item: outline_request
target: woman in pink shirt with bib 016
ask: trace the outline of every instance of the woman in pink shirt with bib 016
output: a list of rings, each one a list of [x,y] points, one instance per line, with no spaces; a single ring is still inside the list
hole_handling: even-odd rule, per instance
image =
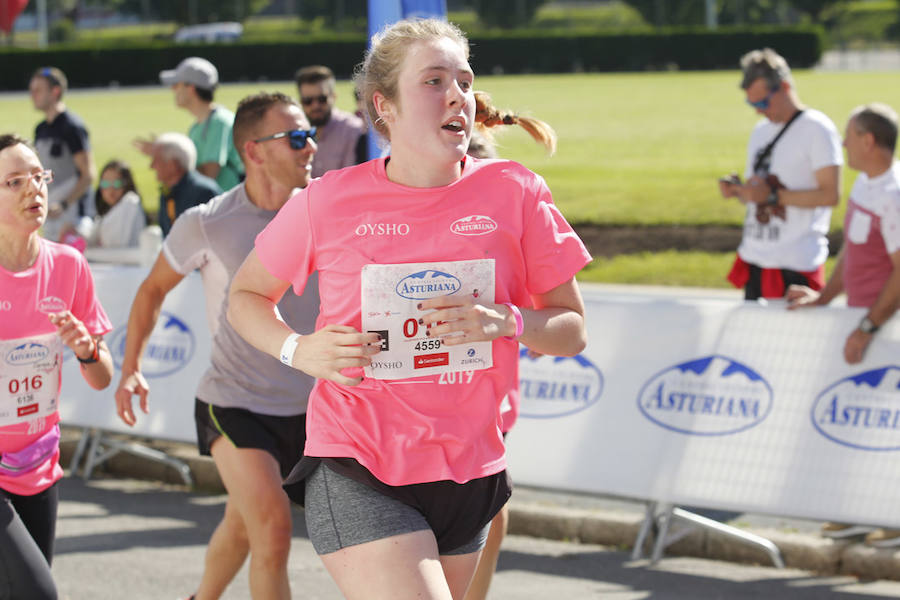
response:
[[[64,345],[80,360],[82,376],[95,390],[108,386],[113,370],[111,357],[102,337],[112,326],[94,294],[94,284],[87,262],[76,249],[44,240],[38,233],[47,216],[47,186],[53,174],[44,170],[35,152],[17,135],[0,135],[0,596],[33,600],[57,597],[49,566],[52,557],[58,496],[55,484],[64,474],[59,464],[59,421],[58,406]]]
[[[255,247],[232,281],[228,316],[235,329],[256,347],[319,379],[310,396],[305,453],[288,481],[305,479],[306,521],[312,543],[346,598],[464,598],[491,520],[510,496],[499,410],[503,399],[517,386],[519,341],[543,354],[572,356],[586,346],[583,303],[574,276],[591,258],[557,209],[543,179],[511,160],[482,160],[465,156],[476,114],[467,40],[458,28],[440,20],[400,21],[377,34],[356,79],[372,123],[391,144],[391,156],[325,174],[291,199],[257,239]],[[278,318],[274,305],[290,285],[299,293],[317,271],[321,305],[315,332],[293,332]]]

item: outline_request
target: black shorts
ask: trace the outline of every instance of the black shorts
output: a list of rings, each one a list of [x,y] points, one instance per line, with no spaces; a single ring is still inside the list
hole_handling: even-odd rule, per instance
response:
[[[286,477],[293,467],[302,457],[306,439],[305,424],[305,414],[281,417],[261,414],[240,408],[225,408],[206,403],[198,398],[195,405],[195,418],[198,440],[198,447],[200,454],[209,456],[211,446],[216,439],[223,436],[238,448],[252,448],[266,451],[275,458],[279,465],[282,477]]]
[[[313,459],[306,457],[303,462],[310,467],[319,462],[335,473],[365,486],[384,496],[398,501],[418,511],[434,534],[441,554],[451,554],[479,539],[477,546],[466,551],[474,551],[481,547],[487,531],[486,527],[510,498],[512,486],[506,471],[472,480],[463,484],[447,480],[407,485],[391,486],[380,481],[356,460],[348,458],[333,458]],[[392,532],[383,528],[377,531],[371,527],[361,527],[356,531],[361,536],[354,544],[408,532],[408,529],[401,528]],[[326,553],[339,549],[324,539],[316,551]],[[296,494],[287,486],[288,495],[297,502]],[[366,511],[365,506],[356,506],[360,510]],[[298,475],[296,470],[290,479]],[[375,537],[366,538],[367,534]]]

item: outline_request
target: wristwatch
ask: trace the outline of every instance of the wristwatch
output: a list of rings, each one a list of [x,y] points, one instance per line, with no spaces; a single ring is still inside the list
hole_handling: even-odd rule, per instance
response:
[[[766,200],[765,204],[768,206],[776,206],[779,204],[779,200],[777,190],[773,188],[770,193]]]
[[[82,358],[76,355],[76,358],[82,365],[95,363],[99,361],[99,343],[97,340],[93,340],[94,346],[92,353],[88,358]]]
[[[875,334],[879,330],[880,326],[876,325],[867,315],[861,319],[858,326],[858,330],[866,334]]]

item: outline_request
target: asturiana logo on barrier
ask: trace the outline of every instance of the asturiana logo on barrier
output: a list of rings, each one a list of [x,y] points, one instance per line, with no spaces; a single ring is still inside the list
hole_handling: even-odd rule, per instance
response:
[[[7,364],[15,366],[36,363],[48,357],[50,353],[50,349],[46,346],[35,342],[25,342],[9,351],[5,358]]]
[[[831,441],[854,448],[873,451],[900,451],[900,366],[893,365],[870,370],[843,378],[825,388],[816,398],[811,411],[811,419],[816,430]]]
[[[601,371],[583,355],[572,357],[557,357],[543,356],[532,358],[528,356],[528,350],[523,348],[520,352],[520,416],[534,418],[549,418],[565,416],[581,411],[596,403],[602,394],[604,381]]]
[[[728,357],[713,355],[677,364],[654,375],[642,388],[637,399],[638,408],[652,422],[671,431],[692,435],[727,435],[746,430],[762,422],[770,412],[773,404],[773,394],[771,386],[757,371]]]
[[[400,296],[408,299],[421,300],[452,294],[458,291],[461,287],[461,282],[456,276],[436,270],[426,270],[408,275],[402,278],[396,287],[396,293]]]
[[[196,347],[194,334],[186,322],[174,314],[162,311],[156,326],[150,337],[142,361],[142,372],[147,377],[165,377],[183,368],[190,362]],[[121,369],[125,350],[127,326],[123,325],[114,332],[109,342],[116,368]]]

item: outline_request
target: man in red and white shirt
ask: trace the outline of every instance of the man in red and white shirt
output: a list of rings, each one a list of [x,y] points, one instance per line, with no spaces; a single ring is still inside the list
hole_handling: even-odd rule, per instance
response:
[[[869,309],[857,327],[849,335],[844,346],[844,356],[848,363],[860,363],[866,349],[880,326],[892,316],[900,299],[900,165],[893,159],[898,129],[898,117],[894,110],[883,104],[875,103],[855,108],[848,122],[843,145],[847,150],[849,166],[860,171],[851,191],[844,223],[845,240],[831,277],[820,293],[803,286],[791,286],[787,295],[791,308],[826,305],[842,291],[846,292],[848,306],[865,307]]]

